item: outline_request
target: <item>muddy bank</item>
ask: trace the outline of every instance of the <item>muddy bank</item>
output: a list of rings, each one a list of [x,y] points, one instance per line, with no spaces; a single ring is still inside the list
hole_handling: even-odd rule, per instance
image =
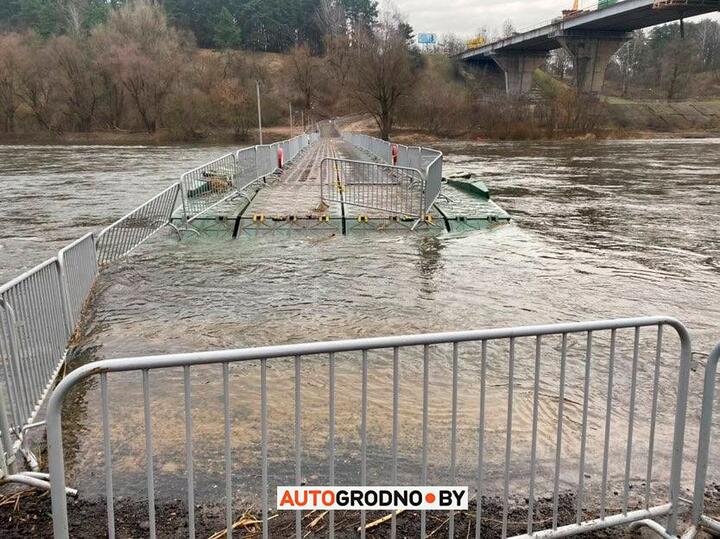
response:
[[[3,538],[48,537],[52,535],[52,521],[49,494],[30,490],[0,498],[0,534]],[[70,499],[68,503],[71,538],[93,538],[106,536],[106,510],[104,502],[79,501]],[[144,537],[150,535],[146,500],[115,499],[116,532],[118,537]],[[157,537],[186,537],[188,533],[185,502],[180,499],[156,505]],[[197,505],[195,524],[197,537],[225,537],[225,507],[221,505]],[[503,508],[501,499],[491,498],[483,500],[481,515],[482,537],[501,537]],[[257,521],[257,512],[251,507],[239,503],[234,506],[236,536],[259,537],[262,531]],[[302,521],[304,537],[327,537],[329,524],[327,512],[304,512]],[[271,513],[270,520],[269,537],[291,537],[295,535],[295,516],[293,512]],[[357,537],[360,518],[357,512],[335,512],[335,536],[342,538]],[[459,537],[474,537],[476,526],[476,503],[471,501],[469,510],[455,513],[454,536]],[[508,517],[508,536],[525,533],[527,529],[527,506],[516,502],[510,506]],[[420,514],[416,512],[403,512],[397,516],[397,536],[402,537],[418,537],[420,532]],[[449,532],[449,515],[445,512],[427,512],[427,536],[447,537]],[[367,512],[368,537],[386,537],[390,535],[390,520],[379,522],[388,513],[380,512]],[[546,498],[537,501],[534,521],[536,529],[551,527],[553,512],[552,499]],[[559,498],[558,525],[575,522],[575,496],[566,492]],[[589,537],[626,537],[627,531],[623,528],[616,528],[585,535]]]

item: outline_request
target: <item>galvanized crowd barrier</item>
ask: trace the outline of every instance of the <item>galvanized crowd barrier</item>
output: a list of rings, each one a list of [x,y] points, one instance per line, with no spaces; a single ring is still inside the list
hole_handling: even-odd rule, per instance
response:
[[[705,499],[707,484],[708,463],[711,447],[717,452],[717,444],[711,446],[713,408],[715,404],[715,387],[717,383],[718,365],[720,358],[720,343],[714,347],[709,356],[705,370],[699,442],[695,478],[695,482],[691,517],[692,527],[683,535],[683,539],[693,539],[700,530],[704,529],[716,535],[720,535],[720,522],[705,514]]]
[[[59,251],[58,256],[58,262],[62,280],[66,285],[64,290],[67,309],[66,319],[68,323],[68,328],[72,333],[80,321],[81,314],[89,293],[93,286],[97,275],[97,256],[95,238],[93,233],[89,233]]]
[[[26,443],[27,430],[44,425],[37,418],[65,360],[68,342],[76,330],[84,304],[95,282],[97,267],[94,235],[88,234],[61,250],[57,257],[48,260],[0,287],[0,364],[2,368],[0,382],[0,480],[21,482],[48,489],[47,474],[39,473],[37,460]],[[32,471],[22,472],[16,460],[18,452],[22,453]]]
[[[180,182],[184,194],[186,219],[190,222],[225,201],[236,196],[249,186],[264,177],[274,173],[278,168],[278,150],[282,149],[285,163],[290,163],[302,149],[318,140],[317,135],[301,134],[291,139],[267,145],[259,145],[242,149],[225,155],[183,174]]]
[[[196,474],[194,467],[191,376],[199,366],[217,365],[222,384],[224,438],[225,518],[228,530],[232,530],[234,497],[231,435],[234,425],[229,365],[244,362],[243,376],[260,376],[257,422],[244,412],[239,427],[256,429],[260,434],[261,487],[257,494],[263,537],[270,536],[269,510],[275,486],[303,484],[304,478],[324,477],[331,486],[337,484],[336,392],[336,367],[346,374],[350,363],[356,370],[359,431],[349,450],[359,454],[359,479],[345,484],[366,485],[376,476],[374,483],[394,485],[399,482],[399,449],[400,418],[417,418],[411,429],[421,451],[414,459],[411,485],[456,484],[462,469],[471,474],[476,504],[475,537],[485,534],[483,515],[493,491],[499,492],[497,514],[504,538],[508,535],[512,495],[528,498],[526,536],[556,537],[584,533],[647,519],[667,518],[666,529],[674,535],[678,520],[691,347],[688,332],[680,322],[666,317],[639,318],[263,347],[259,348],[104,360],[77,368],[60,382],[49,400],[47,421],[54,532],[57,539],[69,537],[62,424],[63,402],[73,387],[90,378],[99,379],[107,513],[108,537],[115,537],[112,426],[108,409],[116,373],[136,372],[142,375],[147,499],[150,537],[156,537],[154,465],[150,373],[179,367],[183,369],[187,515],[189,536],[194,538]],[[323,401],[322,394],[302,392],[304,372],[311,363],[327,372],[327,434],[325,459],[304,461],[303,402]],[[281,369],[283,359],[293,362],[287,374],[294,379],[294,398],[294,448],[274,446],[268,430],[269,387],[267,371]],[[438,372],[449,378],[447,462],[430,461],[430,427],[439,410],[430,411],[431,390]],[[472,402],[478,439],[469,462],[459,462],[459,423],[467,418],[468,410],[459,411],[459,384],[467,384],[468,371],[473,373]],[[392,365],[392,404],[388,417],[368,416],[369,389],[377,367]],[[276,484],[271,484],[268,472],[270,456],[293,449],[294,471],[284,471]],[[379,420],[393,429],[387,441],[372,437],[373,454],[369,454],[369,434]],[[536,522],[536,507],[546,488],[552,508],[551,517]],[[399,413],[405,391],[418,396],[416,416]],[[560,496],[566,491],[573,492],[572,518],[560,517]],[[553,432],[541,431],[539,416],[550,413]],[[616,399],[628,397],[629,403],[622,416],[613,409]],[[420,537],[428,536],[428,519],[420,512]],[[335,534],[335,514],[331,510],[327,520],[330,538]],[[302,511],[296,511],[296,537],[302,537]],[[599,500],[599,514],[585,507],[590,498]],[[365,512],[360,512],[360,535],[364,538],[367,523]],[[449,536],[454,534],[456,514],[448,514]],[[671,392],[660,386],[661,377],[676,384]],[[397,517],[393,512],[389,535],[396,537]],[[600,470],[593,481],[587,473],[592,464]],[[529,474],[515,477],[523,465],[529,465]],[[659,492],[650,492],[656,482],[667,486]],[[369,475],[368,470],[384,466],[382,474]],[[611,472],[621,478],[619,484],[610,483]],[[390,454],[377,454],[382,442]],[[402,455],[404,469],[408,466],[409,454]],[[321,370],[313,370],[314,388]],[[292,413],[283,416],[284,422],[292,422]]]
[[[96,244],[98,263],[104,265],[128,255],[164,227],[172,224],[173,213],[179,201],[183,202],[181,183],[175,183],[142,205],[107,227],[98,234]]]
[[[423,214],[424,177],[417,169],[367,162],[330,158],[324,158],[321,162],[321,199],[325,202],[336,202],[363,207],[420,219]]]
[[[188,220],[192,220],[203,213],[226,199],[235,192],[234,185],[237,173],[236,160],[236,154],[233,152],[211,161],[183,174],[180,181],[185,199],[185,209]]]
[[[443,154],[437,150],[421,147],[411,147],[399,144],[395,144],[362,134],[356,133],[343,133],[344,140],[363,150],[380,161],[381,163],[420,170],[424,178],[423,212],[428,213],[439,195],[442,187],[442,174]],[[393,146],[397,152],[396,161],[393,164]]]
[[[37,418],[64,362],[69,341],[76,330],[85,303],[95,282],[98,269],[131,253],[164,227],[173,226],[173,217],[178,205],[182,206],[181,220],[185,223],[221,201],[235,194],[258,177],[274,172],[277,167],[277,147],[285,146],[287,159],[292,159],[311,141],[317,141],[317,134],[303,135],[268,147],[268,151],[259,153],[256,147],[229,154],[184,174],[181,182],[175,183],[97,234],[88,234],[62,249],[57,255],[0,288],[0,481],[14,480],[48,488],[47,475],[37,472],[37,460],[25,443],[27,429],[44,425]],[[21,451],[33,471],[14,473],[19,468],[16,457]]]

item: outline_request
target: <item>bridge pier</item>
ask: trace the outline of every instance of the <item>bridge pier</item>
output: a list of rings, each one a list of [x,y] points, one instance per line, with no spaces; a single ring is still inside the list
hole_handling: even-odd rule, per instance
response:
[[[606,70],[612,57],[626,41],[632,38],[631,34],[623,32],[584,32],[580,33],[561,33],[554,36],[563,48],[570,54],[573,59],[576,83],[576,87],[583,92],[593,94],[600,94],[603,89]]]
[[[508,95],[514,96],[518,96],[531,92],[533,81],[533,73],[544,64],[547,56],[545,52],[519,50],[517,51],[511,50],[494,54],[492,57],[495,62],[505,74],[505,82]]]

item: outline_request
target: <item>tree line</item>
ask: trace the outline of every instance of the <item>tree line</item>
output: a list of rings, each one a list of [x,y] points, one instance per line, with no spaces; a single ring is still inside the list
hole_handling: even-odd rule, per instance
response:
[[[288,48],[283,55],[234,49],[229,41],[217,51],[199,48],[196,34],[172,24],[169,11],[180,4],[166,0],[164,7],[149,0],[135,0],[102,7],[106,9],[91,28],[84,17],[101,9],[89,0],[73,19],[63,10],[65,24],[72,19],[71,27],[61,25],[59,15],[47,26],[0,34],[0,131],[7,133],[28,133],[40,131],[56,134],[97,130],[157,132],[161,128],[172,131],[172,139],[198,139],[214,132],[230,132],[241,140],[256,123],[256,83],[261,85],[264,122],[269,125],[288,123],[288,104],[294,105],[297,114],[308,121],[365,108],[376,117],[384,136],[389,136],[401,98],[411,90],[411,80],[421,63],[418,51],[411,46],[412,28],[399,17],[390,15],[379,21],[376,3],[365,0],[318,1],[312,15],[317,41],[299,39],[299,30],[294,31],[296,41],[282,43]],[[27,17],[27,10],[20,9],[18,16]],[[273,3],[262,1],[263,10]],[[46,34],[40,28],[54,28]],[[221,34],[229,40],[230,31]]]
[[[245,139],[256,123],[256,83],[261,89],[265,125],[289,125],[289,103],[295,112],[294,124],[363,111],[373,117],[382,137],[387,138],[398,125],[443,136],[481,133],[490,136],[526,136],[512,126],[535,126],[543,136],[591,128],[602,112],[598,102],[577,95],[568,85],[542,84],[530,103],[508,99],[501,83],[448,56],[462,49],[462,42],[452,35],[443,37],[443,47],[434,54],[422,54],[415,44],[412,27],[398,14],[380,13],[374,0],[297,0],[285,2],[238,0],[167,0],[162,4],[148,0],[8,0],[0,5],[0,133],[16,134],[105,131],[123,133],[144,131],[154,136],[159,131],[169,139],[194,140],[211,137]],[[634,98],[671,99],[720,95],[720,24],[711,20],[685,24],[683,32],[676,23],[637,33],[615,56],[607,73],[606,92]],[[545,69],[559,80],[572,81],[572,60],[561,51],[552,54]],[[270,25],[270,19],[284,23],[294,20],[285,33]],[[243,16],[243,9],[255,4],[260,15]],[[287,15],[292,6],[305,6],[296,13],[305,23]],[[505,22],[502,33],[512,32],[512,24]],[[268,15],[273,8],[285,16]],[[220,10],[219,17],[202,16]]]
[[[341,8],[350,28],[369,27],[378,21],[378,5],[376,0],[163,0],[156,3],[165,10],[171,24],[178,29],[191,32],[200,48],[223,49],[244,49],[271,52],[284,52],[297,45],[306,45],[316,53],[323,49],[324,27],[316,15],[329,8]],[[90,32],[97,26],[107,22],[113,11],[125,4],[127,0],[4,0],[0,6],[0,30],[31,31],[44,38],[60,35],[78,36]]]

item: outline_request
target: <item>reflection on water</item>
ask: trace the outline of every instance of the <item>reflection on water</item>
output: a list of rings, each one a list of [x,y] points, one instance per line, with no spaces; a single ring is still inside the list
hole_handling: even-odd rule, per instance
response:
[[[385,234],[343,237],[246,238],[235,241],[204,238],[178,242],[161,236],[130,261],[104,274],[88,341],[95,357],[102,358],[331,339],[657,314],[673,315],[688,324],[697,351],[706,351],[719,338],[720,300],[717,227],[720,197],[720,140],[576,143],[446,144],[446,171],[475,171],[488,183],[497,201],[515,217],[512,224],[477,233],[426,238]],[[160,496],[177,497],[184,484],[184,415],[182,370],[151,374],[154,448]],[[204,497],[223,492],[222,379],[219,365],[194,369],[192,379],[195,467]],[[144,461],[142,390],[138,373],[109,378],[117,491],[142,496]],[[237,488],[259,482],[259,367],[251,363],[231,367],[232,448]],[[303,467],[308,482],[320,483],[327,472],[327,358],[303,358]],[[269,368],[270,470],[272,481],[292,482],[294,377],[290,360],[280,360]],[[422,392],[422,350],[407,350],[401,357],[399,469],[403,480],[417,480],[421,438]],[[338,356],[337,414],[338,478],[352,482],[359,460],[360,357]],[[392,402],[391,359],[385,352],[370,353],[369,408],[369,478],[387,478]],[[430,355],[430,478],[447,478],[451,398],[451,351],[437,346]],[[459,477],[471,482],[477,457],[480,352],[475,344],[461,347],[458,430]],[[534,342],[517,342],[513,408],[513,486],[525,490],[532,417]],[[489,488],[501,479],[507,409],[507,344],[491,346],[488,366],[486,435]],[[562,479],[567,486],[577,482],[579,433],[582,420],[585,335],[570,339],[563,436]],[[550,338],[543,345],[538,438],[538,463],[542,489],[553,472],[558,400],[559,341]],[[91,386],[87,391],[82,434],[70,463],[75,481],[88,497],[101,493],[103,460],[99,438],[99,390]],[[607,335],[596,335],[590,391],[588,484],[597,486],[602,458],[608,362]],[[616,389],[612,404],[612,480],[620,480],[624,472],[633,332],[619,336]],[[674,409],[677,340],[669,329],[664,336],[655,477],[660,482],[668,473],[669,421]],[[142,148],[119,151],[133,165],[134,181],[125,188],[128,193],[143,183],[140,169],[150,179],[189,165],[177,159],[185,150],[163,149],[151,160]],[[76,212],[75,222],[105,213],[110,201],[96,202],[96,193],[76,190],[71,201],[47,201],[49,222],[63,223],[63,211]],[[632,477],[643,476],[647,461],[650,398],[638,402]],[[654,331],[641,331],[642,349],[638,382],[643,397],[652,391]],[[110,181],[106,174],[72,155],[60,155],[54,159],[100,181]],[[687,436],[688,462],[693,460],[699,395],[693,390]],[[24,231],[12,218],[4,233],[20,237]],[[59,172],[45,170],[38,181],[51,185]],[[39,208],[37,198],[20,202],[25,212]],[[98,155],[113,163],[113,149],[96,149]],[[691,387],[700,388],[701,371],[692,373]]]

